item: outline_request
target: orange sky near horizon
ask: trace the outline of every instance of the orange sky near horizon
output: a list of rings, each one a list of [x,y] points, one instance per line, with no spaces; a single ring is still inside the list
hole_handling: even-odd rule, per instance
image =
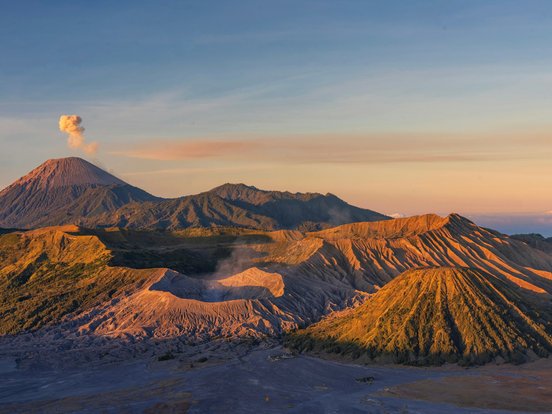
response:
[[[61,2],[37,2],[30,8],[23,2],[12,2],[0,12],[2,55],[0,62],[0,187],[4,187],[49,158],[81,155],[132,184],[159,196],[175,197],[204,191],[226,182],[241,182],[264,189],[331,192],[353,204],[385,213],[419,214],[430,213],[541,215],[552,209],[551,185],[552,181],[552,54],[552,3],[544,1],[420,2],[335,1],[223,2],[199,2],[191,8],[177,1],[160,8],[155,2],[72,2],[71,7]],[[67,136],[57,129],[61,114],[77,114],[86,142],[70,137],[67,149]],[[521,230],[541,231],[541,221]],[[552,215],[546,215],[548,234],[552,234]]]
[[[297,191],[331,192],[356,205],[388,213],[417,214],[431,212],[445,214],[449,212],[472,213],[515,213],[549,211],[552,207],[547,189],[552,187],[552,147],[549,143],[548,134],[543,132],[525,134],[511,132],[479,134],[400,134],[298,135],[284,138],[272,137],[250,137],[246,139],[201,139],[144,141],[129,149],[114,149],[108,157],[121,167],[115,169],[123,178],[156,194],[169,197],[204,191],[225,182],[240,182],[266,189]]]

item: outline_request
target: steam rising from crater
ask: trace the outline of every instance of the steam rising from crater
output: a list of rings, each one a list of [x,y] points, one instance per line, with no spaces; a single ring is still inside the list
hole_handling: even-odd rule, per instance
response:
[[[61,115],[59,121],[59,130],[68,134],[68,140],[67,142],[70,149],[79,149],[88,154],[96,154],[98,147],[98,143],[94,142],[86,143],[85,138],[83,134],[85,129],[81,126],[82,118],[77,115]]]

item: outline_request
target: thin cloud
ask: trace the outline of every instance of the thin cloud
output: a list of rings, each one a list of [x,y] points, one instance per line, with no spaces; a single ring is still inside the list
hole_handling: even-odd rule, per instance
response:
[[[273,168],[269,165],[260,165],[251,165],[245,166],[241,165],[237,166],[231,166],[217,167],[213,166],[205,167],[192,167],[170,168],[154,170],[138,171],[132,171],[121,174],[125,177],[129,177],[174,174],[199,174],[216,172],[217,173],[225,173],[249,171],[258,171]]]
[[[197,140],[193,141],[178,142],[174,141],[156,141],[155,143],[145,144],[131,149],[113,152],[113,154],[120,155],[127,157],[154,160],[162,160],[166,161],[173,160],[210,159],[222,158],[234,155],[249,153],[259,146],[255,142],[237,141],[203,141]]]
[[[441,163],[494,161],[540,157],[543,154],[524,153],[523,148],[531,145],[534,140],[529,137],[520,138],[512,135],[472,136],[428,134],[368,134],[326,135],[312,135],[248,137],[244,139],[217,139],[150,140],[129,148],[113,151],[112,154],[126,157],[162,161],[193,160],[233,160],[274,162],[281,163],[325,163],[330,164],[353,163]],[[537,135],[536,142],[541,141]]]

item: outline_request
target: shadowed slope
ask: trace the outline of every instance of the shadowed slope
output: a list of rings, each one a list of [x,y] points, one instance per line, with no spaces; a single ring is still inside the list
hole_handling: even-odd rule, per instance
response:
[[[177,230],[192,227],[239,227],[261,229],[277,228],[277,223],[271,218],[255,213],[223,199],[215,194],[205,193],[201,194],[174,199],[125,206],[115,211],[93,218],[82,220],[82,224],[88,227],[117,227],[133,229],[168,230]]]
[[[83,159],[71,157],[47,161],[0,192],[0,227],[31,228],[69,224],[75,224],[87,227],[119,227],[149,230],[179,230],[191,227],[239,227],[265,230],[288,229],[317,230],[340,224],[361,221],[385,220],[389,218],[373,211],[352,206],[332,194],[296,193],[261,190],[241,184],[226,184],[204,193],[173,199],[160,199],[126,183]]]
[[[342,353],[358,358],[363,355],[378,359],[389,359],[395,362],[417,364],[438,364],[448,361],[459,361],[466,364],[489,362],[493,358],[499,356],[508,361],[522,362],[527,352],[545,356],[552,350],[552,309],[549,301],[542,301],[536,307],[527,302],[514,285],[474,269],[460,268],[430,268],[407,271],[386,285],[364,304],[356,309],[331,316],[303,331],[298,331],[289,337],[288,342],[292,347]]]
[[[385,220],[389,218],[373,211],[352,206],[331,194],[325,195],[314,193],[294,193],[262,190],[241,184],[226,184],[210,191],[180,198],[125,206],[119,210],[83,221],[83,224],[89,227],[121,227],[137,229],[161,229],[176,230],[191,227],[240,227],[264,230],[289,229],[317,230],[340,224],[361,221]]]
[[[375,221],[389,219],[389,217],[373,211],[352,206],[332,194],[306,193],[297,193],[260,190],[254,187],[241,184],[225,184],[209,191],[209,193],[215,194],[224,199],[234,202],[245,208],[254,210],[265,216],[273,218],[278,224],[278,228],[313,230],[325,228],[346,223]]]
[[[544,251],[548,253],[552,253],[552,237],[546,238],[539,234],[516,234],[510,236],[511,238],[522,241],[534,248]]]
[[[216,187],[209,191],[210,193],[215,194],[224,199],[234,201],[238,201],[252,205],[260,206],[277,200],[293,200],[308,201],[321,196],[321,194],[315,193],[297,193],[274,191],[268,191],[259,189],[253,186],[249,186],[244,184],[235,184],[227,183],[220,186]]]

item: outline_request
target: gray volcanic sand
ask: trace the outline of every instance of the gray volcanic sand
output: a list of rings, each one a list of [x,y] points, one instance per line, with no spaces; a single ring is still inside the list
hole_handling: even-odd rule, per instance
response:
[[[493,398],[500,403],[500,385],[496,386],[498,378],[506,378],[508,383],[503,396],[517,400],[518,409],[527,397],[526,408],[534,411],[539,406],[531,406],[532,397],[525,386],[516,396],[517,382],[527,385],[527,381],[538,379],[540,393],[551,390],[552,361],[544,360],[518,367],[507,365],[465,369],[455,366],[435,368],[419,368],[396,366],[361,366],[303,356],[272,361],[268,356],[281,354],[281,347],[253,351],[245,356],[227,360],[217,359],[211,354],[204,354],[210,358],[200,363],[197,355],[191,367],[190,360],[157,361],[157,358],[105,364],[91,363],[85,367],[61,370],[41,368],[17,368],[14,359],[0,359],[0,413],[66,413],[70,412],[141,413],[309,413],[509,413],[522,411],[508,411],[472,407],[478,404],[488,408],[488,399]],[[431,392],[432,384],[443,384],[448,382],[452,383],[451,396],[447,394],[447,387],[435,387],[437,392]],[[463,383],[470,384],[462,401],[457,398]],[[354,379],[368,376],[375,378],[372,384],[358,382]],[[487,382],[495,388],[493,395],[482,385]],[[478,390],[487,397],[484,402],[476,396]],[[503,407],[508,407],[508,400]]]

